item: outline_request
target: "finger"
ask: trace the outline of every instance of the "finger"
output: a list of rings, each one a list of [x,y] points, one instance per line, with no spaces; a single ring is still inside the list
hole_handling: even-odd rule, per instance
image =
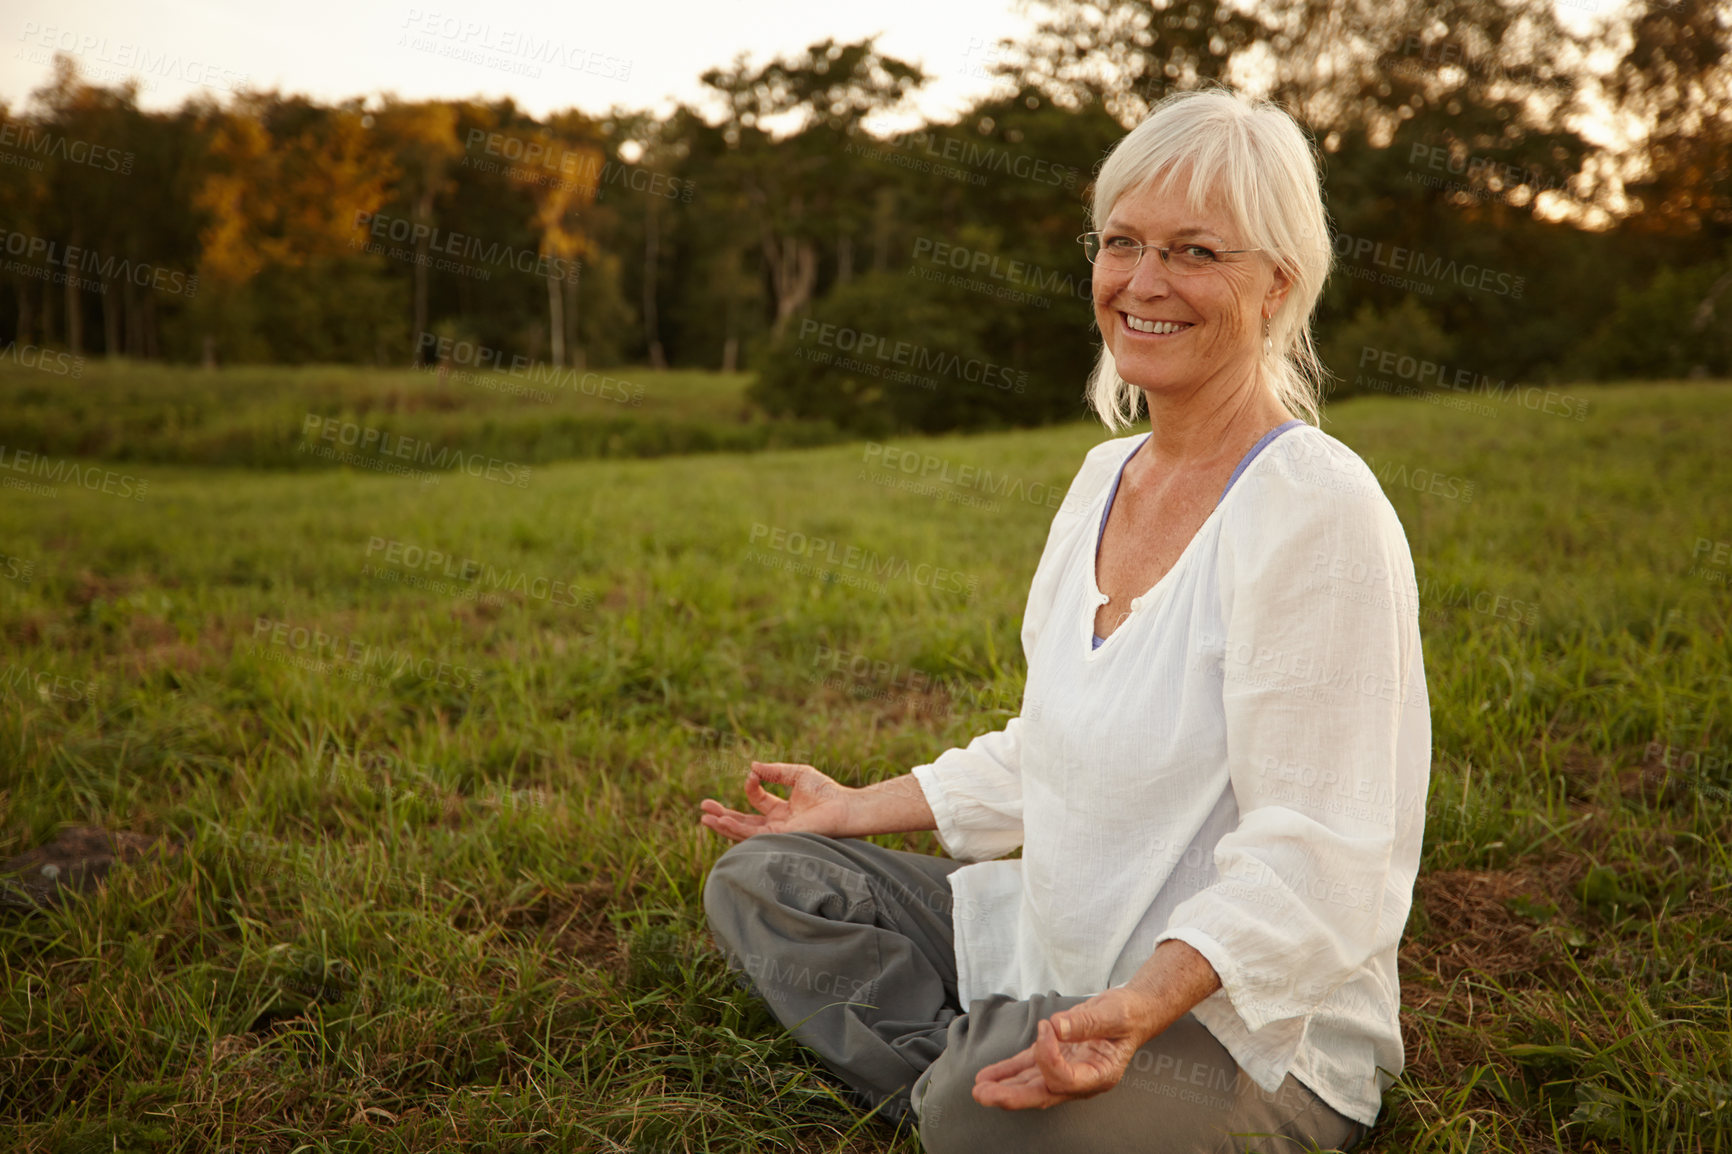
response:
[[[985,1081],[1002,1081],[1035,1067],[1034,1047],[1030,1046],[1017,1054],[987,1066],[977,1072],[976,1084]]]
[[[785,800],[774,795],[765,790],[760,783],[760,777],[755,769],[748,774],[745,791],[747,799],[751,805],[761,813],[767,814],[778,807],[785,804]]]
[[[1046,1078],[1047,1084],[1055,1090],[1069,1081],[1068,1068],[1069,1064],[1066,1060],[1053,1023],[1049,1020],[1042,1020],[1037,1025],[1037,1037],[1031,1051],[1035,1063]]]
[[[1046,1086],[1056,1094],[1069,1095],[1094,1092],[1100,1086],[1100,1079],[1092,1064],[1085,1062],[1073,1063],[1067,1055],[1067,1044],[1061,1044],[1050,1021],[1044,1020],[1039,1023],[1036,1042],[1033,1049],[1036,1064],[1043,1076]]]
[[[751,775],[769,783],[792,786],[808,771],[812,771],[814,767],[799,763],[775,763],[752,761]]]
[[[700,819],[701,823],[714,831],[735,841],[741,841],[763,831],[765,823],[761,817],[749,819],[744,815],[721,815],[703,814]]]
[[[973,1098],[981,1105],[1013,1110],[1033,1108],[1043,1108],[1060,1103],[1064,1098],[1051,1092],[1040,1075],[1038,1069],[1030,1069],[1005,1081],[981,1083],[977,1082],[972,1091]]]
[[[705,799],[700,804],[700,809],[704,815],[750,821],[761,821],[765,820],[759,815],[740,812],[712,799]]]
[[[1079,1042],[1090,1038],[1105,1036],[1110,1032],[1110,1026],[1103,1016],[1081,1006],[1053,1014],[1049,1019],[1058,1040],[1064,1042]]]
[[[732,830],[731,824],[721,818],[708,814],[700,816],[700,821],[703,826],[711,831],[735,841],[741,840]]]

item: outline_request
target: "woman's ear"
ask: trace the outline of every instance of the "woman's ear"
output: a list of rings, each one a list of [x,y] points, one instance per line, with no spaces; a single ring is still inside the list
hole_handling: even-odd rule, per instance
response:
[[[1286,296],[1291,290],[1293,283],[1286,270],[1277,265],[1274,269],[1272,283],[1266,296],[1265,315],[1271,316],[1278,311]]]

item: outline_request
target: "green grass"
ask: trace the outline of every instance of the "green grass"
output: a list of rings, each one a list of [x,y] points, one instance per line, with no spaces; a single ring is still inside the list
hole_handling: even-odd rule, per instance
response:
[[[939,482],[940,499],[872,482],[869,446],[539,465],[524,488],[453,474],[436,485],[341,468],[286,474],[132,463],[111,467],[150,483],[139,501],[63,483],[56,494],[0,492],[0,858],[80,822],[173,835],[183,848],[162,866],[121,871],[101,893],[54,912],[0,919],[0,1146],[30,1150],[899,1150],[837,1100],[825,1077],[729,979],[702,926],[701,879],[724,846],[695,823],[701,796],[734,797],[748,757],[810,761],[851,782],[888,777],[1007,720],[1021,696],[1020,611],[1052,512],[1038,486],[1066,485],[1099,427],[895,441],[950,464],[986,466],[1020,486],[1001,497]],[[1375,463],[1408,531],[1419,573],[1435,746],[1423,876],[1402,959],[1408,1063],[1371,1151],[1732,1151],[1732,671],[1727,574],[1707,561],[1732,532],[1725,458],[1732,388],[1695,385],[1592,388],[1585,422],[1498,405],[1490,416],[1380,398],[1336,405],[1327,428]],[[885,579],[881,588],[760,563],[776,529],[956,571],[955,580]],[[271,642],[277,624],[333,637],[321,652]],[[256,409],[289,415],[323,369]],[[835,652],[883,664],[856,676],[831,671]],[[402,564],[410,547],[455,558],[430,571]],[[928,833],[883,843],[936,850]]]
[[[621,368],[582,370],[532,366],[497,371],[454,365],[442,380],[437,369],[369,369],[340,366],[246,366],[205,371],[149,362],[87,361],[71,376],[72,361],[62,356],[47,359],[62,374],[14,365],[0,366],[0,444],[41,453],[125,462],[282,469],[329,468],[331,462],[306,451],[304,443],[322,444],[309,430],[310,416],[375,430],[378,438],[407,438],[415,454],[448,462],[456,451],[532,466],[559,460],[805,446],[837,442],[843,437],[829,422],[772,419],[744,397],[750,375]],[[358,432],[349,450],[378,459],[377,442],[361,445]]]

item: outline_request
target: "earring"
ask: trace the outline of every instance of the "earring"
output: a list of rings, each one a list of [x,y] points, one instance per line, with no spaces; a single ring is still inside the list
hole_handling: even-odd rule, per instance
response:
[[[1273,355],[1273,350],[1271,332],[1271,324],[1269,316],[1265,316],[1263,325],[1265,340],[1265,349],[1266,355]]]

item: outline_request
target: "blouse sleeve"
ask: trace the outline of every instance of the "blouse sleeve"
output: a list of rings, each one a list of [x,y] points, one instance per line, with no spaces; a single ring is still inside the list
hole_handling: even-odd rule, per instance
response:
[[[958,861],[975,862],[999,858],[1023,844],[1021,757],[1024,719],[1014,716],[1003,729],[975,737],[966,747],[947,750],[930,763],[911,769],[935,817],[938,837],[947,854]],[[1053,520],[1031,585],[1021,628],[1021,642],[1026,662],[1033,660],[1037,641],[1053,606],[1059,583],[1058,544],[1077,528],[1095,494],[1117,463],[1114,446],[1122,457],[1125,438],[1096,445],[1085,458]]]
[[[1430,762],[1430,726],[1417,620],[1417,591],[1408,544],[1394,511],[1363,461],[1335,442],[1308,437],[1305,452],[1290,454],[1241,479],[1232,520],[1223,525],[1219,575],[1224,636],[1213,638],[1224,703],[1229,777],[1239,821],[1213,850],[1217,881],[1176,908],[1161,939],[1183,939],[1212,963],[1235,1014],[1252,1033],[1284,1021],[1279,1033],[1297,1038],[1322,1002],[1378,954],[1395,949],[1407,917],[1418,863]]]

